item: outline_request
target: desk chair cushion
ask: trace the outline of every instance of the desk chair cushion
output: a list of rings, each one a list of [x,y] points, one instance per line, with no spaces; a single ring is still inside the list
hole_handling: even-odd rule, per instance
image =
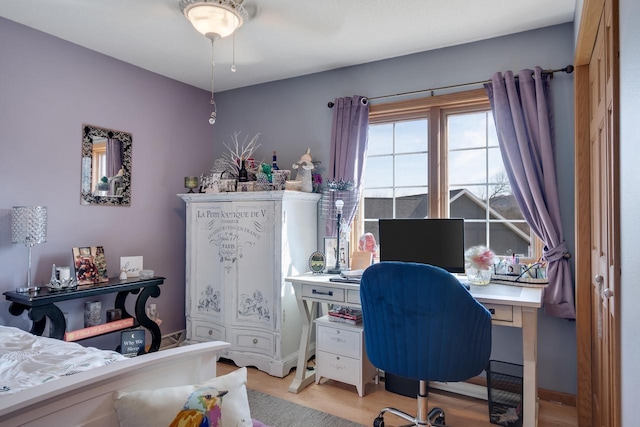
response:
[[[395,262],[381,262],[366,269],[362,277],[360,290],[367,354],[373,365],[387,372],[409,378],[428,381],[460,381],[468,379],[481,373],[489,361],[491,350],[491,316],[487,309],[474,299],[464,286],[453,276],[443,269],[426,264]]]

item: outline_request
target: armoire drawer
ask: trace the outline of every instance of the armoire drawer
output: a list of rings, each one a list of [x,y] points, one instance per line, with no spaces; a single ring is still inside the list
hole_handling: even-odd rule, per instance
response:
[[[191,340],[200,341],[226,341],[225,327],[216,324],[204,321],[198,320],[188,320],[191,326],[192,335],[190,338]]]
[[[231,344],[233,350],[246,351],[263,354],[269,356],[275,356],[275,342],[274,335],[269,333],[257,331],[237,329],[231,331]]]

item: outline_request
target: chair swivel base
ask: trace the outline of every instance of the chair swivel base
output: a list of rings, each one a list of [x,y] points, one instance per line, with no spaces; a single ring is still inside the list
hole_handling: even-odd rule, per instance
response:
[[[427,420],[420,420],[414,417],[409,414],[394,408],[383,408],[380,413],[373,423],[373,427],[384,427],[384,414],[388,412],[412,423],[402,427],[419,426],[446,426],[445,418],[445,414],[443,409],[437,407],[428,412]]]

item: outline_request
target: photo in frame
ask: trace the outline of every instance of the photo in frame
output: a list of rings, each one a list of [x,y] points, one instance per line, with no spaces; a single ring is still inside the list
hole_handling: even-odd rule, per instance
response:
[[[330,269],[334,268],[336,264],[337,248],[337,237],[324,237],[324,253],[326,260],[326,268]],[[340,241],[340,268],[344,270],[349,269],[349,241]]]
[[[125,270],[127,277],[140,277],[140,272],[143,268],[143,256],[130,256],[128,257],[120,257],[120,271]]]
[[[94,284],[108,282],[108,277],[105,253],[103,246],[92,246],[90,247],[76,247],[72,249],[74,267],[76,278],[78,285]]]

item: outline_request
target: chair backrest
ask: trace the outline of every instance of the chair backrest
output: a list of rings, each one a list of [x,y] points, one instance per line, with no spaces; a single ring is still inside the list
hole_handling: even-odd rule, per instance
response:
[[[491,316],[487,309],[474,299],[466,288],[452,275],[443,269],[425,264],[402,262],[381,262],[366,269],[362,276],[360,288],[366,351],[373,365],[387,372],[409,378],[430,381],[463,381],[481,373],[489,361],[491,350]]]

